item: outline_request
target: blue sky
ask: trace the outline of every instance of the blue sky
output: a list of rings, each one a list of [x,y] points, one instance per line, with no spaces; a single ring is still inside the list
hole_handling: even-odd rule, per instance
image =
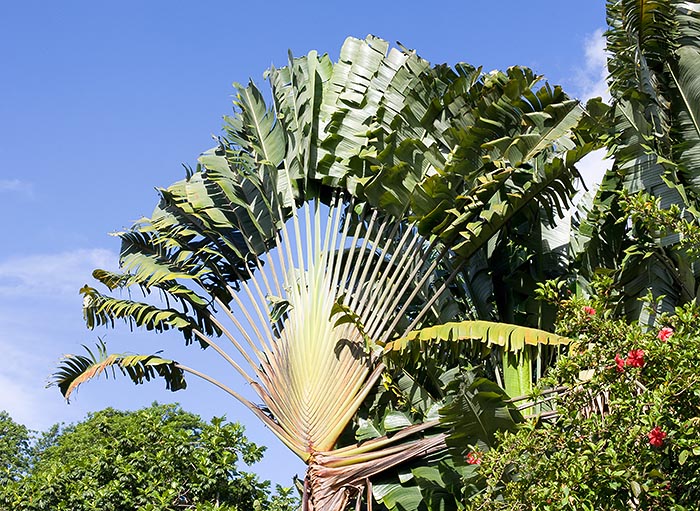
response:
[[[262,73],[270,64],[285,65],[288,49],[299,56],[314,48],[335,58],[345,37],[373,34],[413,49],[433,64],[465,61],[491,70],[517,64],[530,66],[578,98],[599,95],[605,89],[601,77],[604,58],[601,34],[605,26],[604,0],[534,0],[407,2],[318,2],[134,1],[108,2],[27,0],[4,3],[0,20],[0,212],[4,220],[0,260],[0,407],[27,426],[41,430],[56,422],[81,420],[87,413],[109,406],[134,409],[157,401],[175,401],[206,418],[219,414],[245,423],[250,439],[269,447],[265,461],[253,468],[263,477],[286,485],[303,467],[252,415],[222,392],[191,379],[188,390],[172,395],[158,382],[136,387],[125,381],[94,382],[83,387],[70,405],[66,405],[56,388],[43,388],[62,353],[73,352],[103,336],[113,350],[143,352],[161,349],[192,366],[219,368],[213,354],[182,346],[181,338],[130,332],[126,329],[90,332],[83,327],[79,290],[95,267],[114,269],[119,243],[107,233],[124,228],[151,211],[158,198],[154,188],[170,184],[183,176],[182,163],[194,165],[198,154],[213,145],[211,134],[220,134],[221,117],[231,111],[232,82],[262,81]],[[583,173],[594,172],[597,162],[584,164]],[[231,377],[230,385],[242,385]]]

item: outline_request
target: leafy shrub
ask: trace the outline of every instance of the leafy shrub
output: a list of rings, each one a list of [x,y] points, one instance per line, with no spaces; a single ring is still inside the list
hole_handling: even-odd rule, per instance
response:
[[[614,318],[603,299],[594,304],[573,299],[563,302],[563,315],[559,323],[560,333],[576,339],[567,356],[563,356],[550,376],[542,382],[546,386],[563,386],[565,390],[558,399],[558,419],[550,423],[529,423],[515,432],[503,432],[499,446],[483,455],[480,471],[487,482],[486,490],[467,502],[467,508],[483,510],[618,510],[641,509],[696,510],[700,499],[700,308],[694,303],[677,309],[675,315],[657,317],[658,328],[647,330]]]
[[[109,408],[89,415],[85,421],[69,426],[61,431],[55,427],[38,442],[30,447],[28,432],[24,431],[23,442],[16,450],[28,460],[15,470],[12,479],[0,489],[0,510],[53,511],[112,510],[166,511],[178,509],[219,510],[290,511],[299,503],[289,489],[277,488],[278,494],[270,498],[269,483],[260,481],[256,475],[239,469],[241,463],[248,465],[261,460],[264,449],[246,439],[241,424],[227,422],[222,418],[214,418],[209,422],[203,421],[199,416],[183,411],[178,405],[155,405],[130,413]]]

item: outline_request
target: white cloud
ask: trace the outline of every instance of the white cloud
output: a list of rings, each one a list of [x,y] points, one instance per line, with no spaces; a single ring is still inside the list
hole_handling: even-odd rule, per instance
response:
[[[32,183],[24,181],[17,179],[0,179],[0,193],[4,192],[11,193],[19,194],[23,195],[27,197],[32,197],[34,192]]]
[[[0,260],[0,296],[38,296],[75,295],[83,284],[92,281],[91,273],[94,268],[115,269],[118,256],[110,250],[102,249],[80,249],[74,251],[51,254],[37,254]]]
[[[56,422],[71,422],[80,418],[87,411],[82,405],[67,407],[56,388],[46,388],[50,373],[54,371],[59,358],[53,353],[55,348],[43,338],[50,337],[49,332],[43,332],[32,339],[22,338],[22,333],[17,333],[10,338],[0,338],[0,353],[4,359],[12,361],[3,365],[0,371],[0,409],[8,412],[13,420],[35,430],[44,430]]]
[[[603,29],[598,29],[586,39],[584,48],[585,56],[585,62],[583,68],[576,73],[575,80],[575,86],[578,90],[578,95],[583,102],[594,97],[602,97],[603,101],[610,102],[610,97],[607,86],[607,54],[605,50],[606,42]]]
[[[0,376],[0,409],[9,411],[14,420],[20,423],[33,425],[41,423],[40,416],[45,407],[39,391],[45,385],[46,375],[39,374],[37,369],[43,365],[36,351],[29,349],[21,349],[0,338],[0,348],[3,359],[13,361],[9,364],[4,364]]]
[[[611,160],[605,158],[606,151],[603,148],[590,153],[580,160],[576,165],[588,190],[594,190],[600,183],[606,171],[610,169],[612,164]]]

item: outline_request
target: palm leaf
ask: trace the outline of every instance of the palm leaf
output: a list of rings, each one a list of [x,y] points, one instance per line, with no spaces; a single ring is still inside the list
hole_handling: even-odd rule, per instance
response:
[[[476,341],[490,347],[502,349],[502,362],[500,370],[503,374],[503,387],[510,396],[518,396],[531,393],[533,384],[532,347],[569,345],[570,339],[542,330],[514,325],[477,320],[473,321],[454,322],[434,326],[411,332],[406,336],[386,344],[384,353],[401,352],[418,343],[435,343]]]
[[[183,370],[175,361],[162,358],[157,355],[113,354],[108,354],[104,343],[100,340],[94,353],[87,346],[83,346],[88,355],[65,355],[49,383],[58,387],[65,399],[69,400],[71,395],[82,383],[98,377],[103,374],[109,378],[109,369],[114,378],[116,368],[124,375],[129,377],[134,383],[139,384],[157,377],[164,378],[166,385],[166,389],[173,391],[181,390],[186,388]]]
[[[385,353],[404,350],[414,341],[430,343],[435,342],[445,342],[478,341],[490,346],[499,346],[510,352],[516,352],[523,350],[525,346],[551,345],[556,346],[569,344],[571,340],[565,337],[538,329],[488,321],[479,320],[475,321],[452,322],[433,326],[410,332],[405,336],[387,343],[384,349]]]
[[[682,47],[677,50],[678,60],[676,72],[670,71],[680,97],[676,107],[676,114],[678,118],[679,143],[676,149],[680,166],[679,171],[685,183],[695,196],[700,195],[700,175],[697,171],[700,165],[700,44],[695,47],[689,46]]]
[[[480,446],[483,450],[493,445],[496,432],[514,428],[522,418],[515,408],[507,402],[508,398],[507,394],[493,382],[475,375],[471,371],[461,373],[448,387],[448,398],[446,404],[440,411],[442,425],[449,428],[447,444],[462,451],[468,446]]]

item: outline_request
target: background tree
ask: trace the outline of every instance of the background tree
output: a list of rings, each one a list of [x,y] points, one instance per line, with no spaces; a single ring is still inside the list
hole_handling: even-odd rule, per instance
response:
[[[659,309],[671,313],[675,306],[697,298],[700,281],[699,265],[689,262],[679,247],[679,233],[672,235],[643,223],[644,215],[632,217],[624,209],[624,197],[642,193],[647,195],[650,209],[654,209],[656,203],[665,210],[675,205],[681,209],[686,220],[697,222],[700,187],[700,17],[697,1],[610,0],[607,4],[608,31],[607,36],[609,87],[613,102],[605,121],[599,125],[602,140],[606,142],[613,162],[576,234],[576,264],[584,289],[598,271],[608,271],[614,274],[614,288],[619,291],[619,309],[630,318],[652,324],[654,320],[646,294],[651,291],[652,300],[662,297]]]
[[[31,463],[31,443],[32,439],[31,432],[25,427],[13,421],[6,411],[0,412],[0,486],[4,486],[22,477],[30,467]]]
[[[251,464],[260,460],[264,449],[248,441],[240,425],[215,418],[209,423],[175,405],[155,405],[132,413],[108,409],[89,415],[85,421],[62,429],[58,434],[51,434],[30,457],[31,463],[24,463],[21,474],[2,487],[0,500],[7,510],[128,510],[139,509],[157,511],[184,509],[262,510],[287,511],[294,509],[294,503],[286,489],[270,501],[268,483],[259,481],[256,475],[239,470],[240,463]],[[26,454],[26,440],[22,440],[17,455]]]

